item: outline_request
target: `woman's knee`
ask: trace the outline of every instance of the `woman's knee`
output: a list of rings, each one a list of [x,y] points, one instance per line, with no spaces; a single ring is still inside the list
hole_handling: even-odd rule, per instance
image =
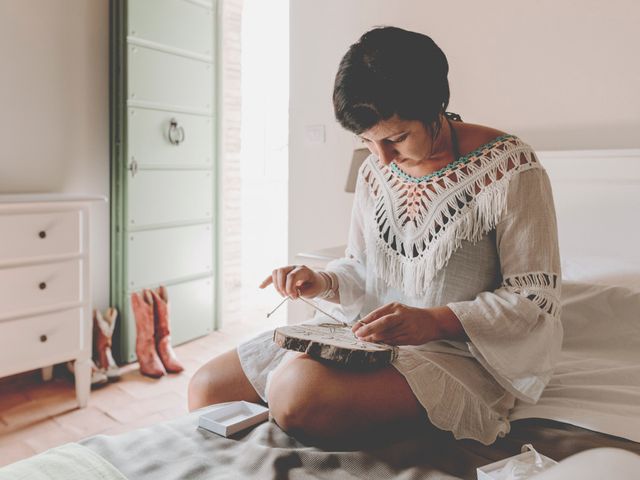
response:
[[[333,414],[329,410],[335,410],[336,403],[328,401],[319,378],[314,373],[314,366],[308,362],[316,362],[306,357],[299,357],[288,362],[273,373],[268,392],[268,402],[271,414],[278,425],[284,430],[295,436],[308,438],[313,437],[324,436],[330,433],[326,427],[330,426]]]
[[[236,400],[244,400],[252,402],[259,402],[260,398],[244,374],[236,351],[235,349],[218,356],[201,367],[190,380],[188,390],[188,401],[189,409],[193,410],[213,404]]]
[[[373,373],[355,374],[326,366],[304,355],[281,365],[272,375],[268,393],[269,408],[274,419],[283,430],[298,438],[320,444],[353,438],[358,440],[379,428],[387,429],[393,426],[404,429],[409,425],[421,423],[425,413],[402,376],[391,368]]]
[[[215,380],[212,376],[209,367],[208,369],[206,364],[199,368],[189,381],[188,390],[188,406],[190,411],[215,403],[214,396],[214,392],[219,388],[216,384]]]

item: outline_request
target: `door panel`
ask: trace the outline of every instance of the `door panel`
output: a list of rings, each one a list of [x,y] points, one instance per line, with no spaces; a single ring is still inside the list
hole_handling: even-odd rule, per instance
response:
[[[172,166],[211,168],[212,162],[212,135],[213,125],[210,117],[137,108],[129,108],[129,157],[135,159],[139,166]],[[184,132],[184,141],[178,145],[170,144],[168,135],[171,119],[175,119]]]
[[[196,336],[206,335],[212,331],[213,307],[213,298],[211,294],[212,286],[212,278],[207,278],[174,285],[168,287],[168,294],[170,301],[170,313],[172,333],[172,341],[174,345],[183,343]],[[180,320],[186,318],[191,319],[190,324]]]
[[[177,171],[165,170],[140,170],[129,182],[129,198],[130,204],[128,220],[130,228],[159,224],[203,220],[210,220],[212,216],[213,196],[213,184],[210,171],[190,170]]]
[[[213,72],[210,63],[183,57],[152,49],[134,45],[129,45],[129,66],[128,79],[129,99],[138,102],[143,102],[171,108],[189,108],[209,111],[212,106],[213,84]]]
[[[128,244],[129,258],[128,264],[129,290],[133,291],[140,288],[152,286],[190,276],[210,274],[212,270],[212,247],[213,238],[210,225],[194,225],[185,227],[140,231],[129,234],[129,240]]]
[[[213,20],[213,12],[211,8],[181,0],[135,0],[130,2],[128,35],[142,38],[162,44],[208,56],[212,56],[213,37],[213,31],[211,27]],[[167,19],[171,19],[170,23]]]

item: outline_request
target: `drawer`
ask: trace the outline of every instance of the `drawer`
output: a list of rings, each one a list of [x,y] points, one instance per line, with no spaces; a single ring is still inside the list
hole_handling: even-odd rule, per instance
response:
[[[34,213],[6,214],[0,215],[0,263],[11,261],[18,261],[54,255],[76,254],[81,252],[81,211],[74,210],[42,213]]]
[[[0,269],[0,318],[4,318],[28,311],[71,302],[79,302],[82,298],[82,260],[77,259],[47,264]]]
[[[51,314],[15,320],[0,322],[0,376],[6,375],[57,363],[74,358],[85,347],[82,342],[83,320],[83,308],[78,308]]]

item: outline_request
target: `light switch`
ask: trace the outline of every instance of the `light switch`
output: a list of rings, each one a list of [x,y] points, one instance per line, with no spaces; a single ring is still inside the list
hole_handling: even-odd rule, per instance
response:
[[[367,148],[367,145],[361,137],[357,135],[353,135],[353,141],[354,149]]]
[[[307,125],[305,128],[305,138],[307,144],[315,145],[324,144],[326,139],[325,127],[322,123],[318,125]]]

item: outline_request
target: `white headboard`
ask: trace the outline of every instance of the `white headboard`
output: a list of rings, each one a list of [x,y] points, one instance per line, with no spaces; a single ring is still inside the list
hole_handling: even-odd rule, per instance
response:
[[[537,153],[551,180],[556,208],[561,256],[608,257],[624,261],[640,262],[640,149],[619,150],[543,151]]]

